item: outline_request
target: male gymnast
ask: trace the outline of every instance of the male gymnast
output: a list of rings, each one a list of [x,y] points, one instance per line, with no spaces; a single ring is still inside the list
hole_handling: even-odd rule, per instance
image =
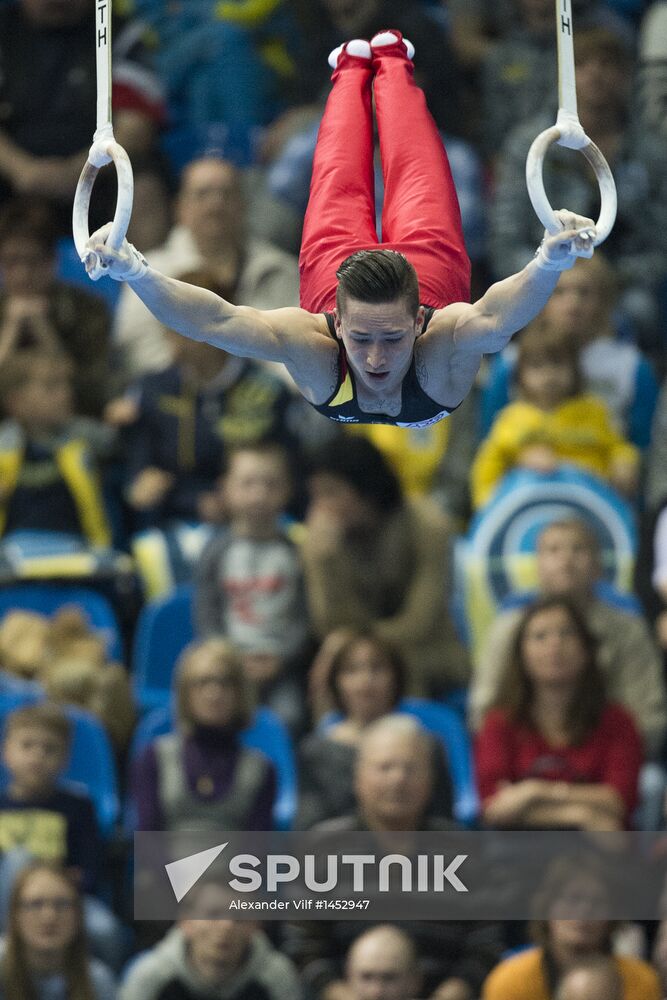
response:
[[[306,400],[331,420],[354,423],[383,423],[406,427],[427,426],[449,415],[469,392],[484,354],[497,352],[542,309],[556,286],[560,271],[572,266],[577,256],[593,256],[594,222],[565,211],[556,213],[564,229],[556,235],[546,235],[533,260],[521,272],[495,284],[474,304],[469,303],[470,264],[465,250],[457,197],[441,138],[413,76],[413,46],[396,31],[384,31],[368,42],[356,39],[332,51],[333,84],[319,131],[300,256],[301,307],[264,311],[233,305],[212,293],[165,276],[150,267],[138,251],[125,240],[118,253],[104,244],[110,225],[92,235],[83,261],[93,280],[105,274],[127,282],[160,322],[185,336],[215,345],[234,355],[283,363]],[[374,95],[385,188],[381,243],[377,238],[374,206],[372,90]]]

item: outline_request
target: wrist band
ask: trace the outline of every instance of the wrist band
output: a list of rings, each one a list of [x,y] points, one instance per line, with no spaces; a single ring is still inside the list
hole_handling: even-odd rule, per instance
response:
[[[132,262],[130,268],[118,277],[122,280],[130,283],[142,277],[147,273],[149,266],[142,254],[131,244],[127,243],[126,245],[131,254]]]
[[[562,271],[571,268],[574,264],[576,257],[571,254],[558,260],[551,259],[546,255],[542,242],[535,253],[534,260],[537,266],[541,269],[547,271]]]

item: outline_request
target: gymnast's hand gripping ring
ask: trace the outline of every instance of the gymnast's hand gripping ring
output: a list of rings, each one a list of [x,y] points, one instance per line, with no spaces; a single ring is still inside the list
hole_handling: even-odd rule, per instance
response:
[[[118,191],[115,213],[110,233],[106,241],[115,250],[119,249],[125,237],[131,217],[133,201],[133,175],[130,160],[125,150],[114,139],[111,117],[111,0],[96,0],[97,107],[97,128],[85,163],[78,182],[73,207],[73,237],[79,257],[83,260],[91,253],[85,248],[89,238],[88,219],[91,194],[99,169],[105,164],[113,162],[116,170]]]
[[[609,236],[615,221],[617,210],[617,193],[612,173],[606,160],[600,150],[587,136],[579,122],[577,111],[572,25],[571,0],[556,0],[559,78],[559,110],[556,124],[540,133],[532,143],[526,162],[526,182],[531,203],[539,219],[550,234],[557,234],[562,228],[552,208],[546,193],[543,180],[543,162],[549,147],[554,143],[581,151],[595,172],[600,192],[601,202],[600,214],[596,224],[595,246],[599,245]]]

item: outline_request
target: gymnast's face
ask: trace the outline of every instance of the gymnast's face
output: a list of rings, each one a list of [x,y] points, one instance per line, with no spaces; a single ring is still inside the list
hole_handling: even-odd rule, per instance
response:
[[[373,393],[385,395],[397,391],[411,364],[415,341],[421,332],[424,320],[424,311],[421,306],[416,317],[412,316],[404,298],[388,303],[370,303],[348,298],[341,313],[335,312],[336,333],[343,344],[350,364],[357,380]]]

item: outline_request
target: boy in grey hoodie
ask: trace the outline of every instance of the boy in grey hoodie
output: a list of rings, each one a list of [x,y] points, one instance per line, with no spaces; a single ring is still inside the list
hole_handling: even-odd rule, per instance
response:
[[[161,941],[132,965],[120,991],[118,1000],[302,1000],[303,991],[296,968],[290,960],[276,951],[256,922],[231,920],[214,914],[223,912],[220,908],[220,890],[215,885],[202,885],[197,894],[197,917],[211,913],[211,919],[184,919],[171,929]]]
[[[283,447],[277,443],[267,442],[237,447],[231,454],[221,482],[221,498],[227,521],[211,540],[202,554],[196,575],[195,614],[197,634],[202,638],[225,635],[243,657],[246,678],[255,687],[258,700],[274,709],[288,726],[299,729],[304,711],[302,685],[298,674],[308,638],[308,623],[304,577],[298,549],[285,532],[281,523],[292,488],[289,458]]]

